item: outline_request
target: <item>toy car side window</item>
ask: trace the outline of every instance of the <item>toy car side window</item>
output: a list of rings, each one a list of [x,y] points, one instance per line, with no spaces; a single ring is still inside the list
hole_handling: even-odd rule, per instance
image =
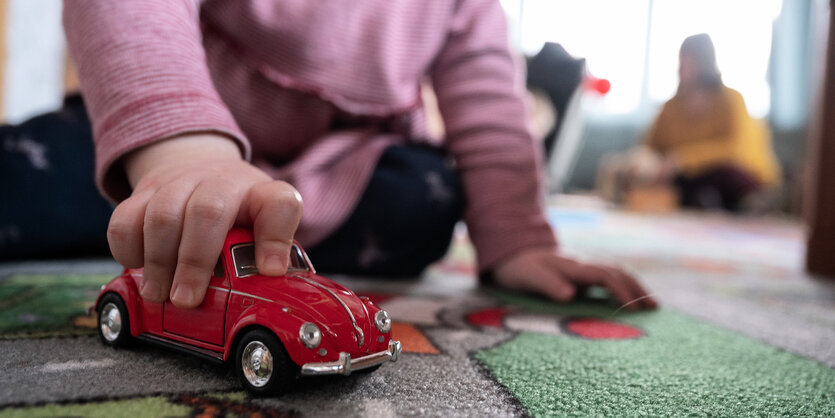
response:
[[[233,246],[231,249],[233,261],[235,266],[235,272],[238,277],[245,277],[257,274],[258,273],[255,262],[254,243],[246,243]]]
[[[308,271],[309,269],[305,259],[300,250],[298,246],[293,245],[291,249],[290,256],[290,264],[287,271]]]
[[[219,258],[214,270],[214,277],[219,278],[223,278],[224,276],[224,272],[221,259]]]

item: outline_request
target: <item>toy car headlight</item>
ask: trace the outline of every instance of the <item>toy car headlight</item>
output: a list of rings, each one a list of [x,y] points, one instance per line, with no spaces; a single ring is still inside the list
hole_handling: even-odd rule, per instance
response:
[[[378,330],[383,333],[388,333],[391,328],[391,320],[388,314],[385,310],[381,310],[376,312],[374,316],[375,324]]]
[[[307,348],[312,349],[317,347],[321,342],[322,336],[321,332],[318,327],[314,324],[309,322],[305,322],[300,328],[299,333],[300,339]]]

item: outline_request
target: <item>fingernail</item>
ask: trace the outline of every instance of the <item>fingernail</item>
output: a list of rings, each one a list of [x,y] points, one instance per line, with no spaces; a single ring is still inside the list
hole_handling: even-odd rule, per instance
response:
[[[271,271],[282,271],[286,268],[282,259],[279,255],[274,254],[266,256],[264,263],[264,269]]]
[[[160,298],[160,287],[158,283],[154,281],[149,281],[145,280],[147,281],[143,281],[141,292],[142,298],[153,301],[158,301]]]
[[[194,294],[193,290],[189,286],[185,286],[181,285],[176,287],[172,297],[172,301],[177,305],[191,305]]]

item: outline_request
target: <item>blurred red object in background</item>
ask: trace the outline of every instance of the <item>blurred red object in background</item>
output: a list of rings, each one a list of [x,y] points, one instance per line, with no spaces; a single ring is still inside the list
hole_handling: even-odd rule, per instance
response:
[[[611,88],[611,84],[609,80],[595,77],[587,74],[584,80],[584,88],[588,91],[592,91],[596,92],[601,95],[605,95],[609,92]]]

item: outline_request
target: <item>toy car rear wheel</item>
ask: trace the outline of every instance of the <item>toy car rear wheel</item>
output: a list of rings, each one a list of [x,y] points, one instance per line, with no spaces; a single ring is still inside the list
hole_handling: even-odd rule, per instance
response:
[[[241,383],[248,391],[257,395],[277,395],[288,390],[297,376],[298,367],[290,360],[282,343],[273,333],[260,329],[247,332],[240,340],[236,348],[236,355],[233,360],[235,369]]]
[[[132,337],[130,331],[129,315],[123,300],[120,296],[114,293],[108,293],[102,297],[97,308],[98,318],[98,332],[102,342],[106,345],[117,347],[127,347],[132,341]]]

